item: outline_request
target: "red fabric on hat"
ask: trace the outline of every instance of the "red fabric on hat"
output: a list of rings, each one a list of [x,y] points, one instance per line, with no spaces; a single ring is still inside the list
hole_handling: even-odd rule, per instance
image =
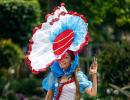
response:
[[[57,36],[53,43],[53,50],[55,55],[60,55],[65,52],[65,49],[66,51],[68,47],[69,48],[72,43],[74,36],[74,34],[73,30],[66,30],[64,31]]]

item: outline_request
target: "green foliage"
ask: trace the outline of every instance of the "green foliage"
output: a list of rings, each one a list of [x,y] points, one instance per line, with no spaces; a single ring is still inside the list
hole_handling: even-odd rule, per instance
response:
[[[38,0],[28,0],[30,1],[24,0],[0,0],[0,24],[1,22],[0,27],[0,37],[3,38],[12,38],[12,40],[16,43],[20,43],[18,44],[25,45],[23,44],[27,43],[28,39],[29,39],[32,28],[38,24],[40,19],[40,7],[38,2],[36,1]]]
[[[40,4],[40,8],[42,12],[41,11],[42,19],[44,22],[45,20],[45,16],[47,15],[48,9],[47,10],[48,6],[47,8],[48,4],[47,5],[48,1],[49,0],[38,0],[39,4]]]
[[[6,97],[7,100],[17,100],[16,95],[15,93],[11,91],[11,92],[8,93]]]
[[[22,51],[18,46],[14,44],[9,40],[0,40],[0,59],[1,57],[0,62],[0,67],[3,67],[8,68],[12,66],[15,66],[20,63],[24,56],[23,57],[23,52]]]
[[[114,39],[115,40],[120,40],[121,38],[121,34],[122,34],[128,31],[130,32],[130,28],[129,30],[130,24],[130,4],[129,0],[104,0],[106,1],[102,0],[63,0],[61,1],[66,3],[66,7],[68,10],[72,10],[82,14],[85,15],[86,18],[89,24],[89,29],[92,40],[92,41],[96,41],[94,42],[99,43],[111,41]]]
[[[83,100],[98,100],[96,98],[98,97],[92,97],[84,93],[83,95],[82,93]]]
[[[110,83],[116,85],[120,87],[122,87],[129,84],[127,83],[130,82],[130,78],[128,78],[130,75],[130,55],[129,57],[130,53],[130,42],[126,41],[123,41],[119,43],[113,43],[105,44],[105,46],[103,47],[101,51],[98,55],[99,64],[99,68],[101,83],[102,94],[104,94],[105,93],[107,88],[110,88],[110,86],[108,86]]]
[[[38,94],[42,95],[41,94],[37,88],[40,87],[41,87],[41,81],[38,80],[40,79],[32,78],[24,78],[26,79],[14,80],[12,81],[10,89],[12,89],[12,90],[16,92],[14,93],[23,93],[24,95],[28,95],[28,96],[36,94],[34,95],[40,95]]]
[[[5,79],[1,78],[0,79],[0,97],[2,95],[3,89],[7,81]]]

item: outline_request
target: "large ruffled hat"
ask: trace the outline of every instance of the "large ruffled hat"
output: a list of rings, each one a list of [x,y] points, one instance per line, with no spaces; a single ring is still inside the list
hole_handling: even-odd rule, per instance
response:
[[[50,15],[49,13],[46,17],[46,22],[42,23],[37,27],[35,27],[33,31],[33,35],[29,41],[29,48],[27,56],[26,55],[26,60],[30,67],[33,73],[38,73],[44,71],[55,61],[62,58],[66,51],[69,50],[73,51],[75,55],[81,50],[83,46],[88,44],[89,40],[88,28],[88,24],[84,16],[79,14],[76,12],[70,11],[68,12],[65,8],[63,3],[62,2],[61,6],[56,7]]]

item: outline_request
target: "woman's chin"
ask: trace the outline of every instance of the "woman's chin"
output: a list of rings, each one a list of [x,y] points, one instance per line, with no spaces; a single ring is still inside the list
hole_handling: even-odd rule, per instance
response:
[[[69,68],[68,67],[64,65],[60,65],[60,68],[65,69]]]
[[[66,67],[64,66],[59,66],[63,69],[66,69]]]

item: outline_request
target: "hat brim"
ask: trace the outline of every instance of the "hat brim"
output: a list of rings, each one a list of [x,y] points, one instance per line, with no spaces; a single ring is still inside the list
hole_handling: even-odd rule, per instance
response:
[[[32,37],[30,38],[29,43],[29,47],[27,55],[25,58],[30,67],[30,68],[32,71],[32,73],[36,74],[40,72],[46,71],[49,66],[55,61],[61,58],[67,50],[70,50],[74,52],[74,54],[75,54],[79,53],[82,48],[86,45],[87,45],[90,39],[89,37],[88,30],[88,25],[84,16],[79,14],[76,12],[71,12],[73,11],[67,12],[67,10],[63,7],[65,6],[60,6],[62,7],[57,7],[57,9],[55,9],[55,11],[48,16],[46,18],[47,21],[44,23],[40,23],[42,24],[34,28]],[[62,33],[63,31],[67,30],[69,29],[73,30],[74,34],[74,37],[72,42],[70,46],[66,48],[63,52],[58,55],[55,54],[53,48],[53,43],[58,35]]]

